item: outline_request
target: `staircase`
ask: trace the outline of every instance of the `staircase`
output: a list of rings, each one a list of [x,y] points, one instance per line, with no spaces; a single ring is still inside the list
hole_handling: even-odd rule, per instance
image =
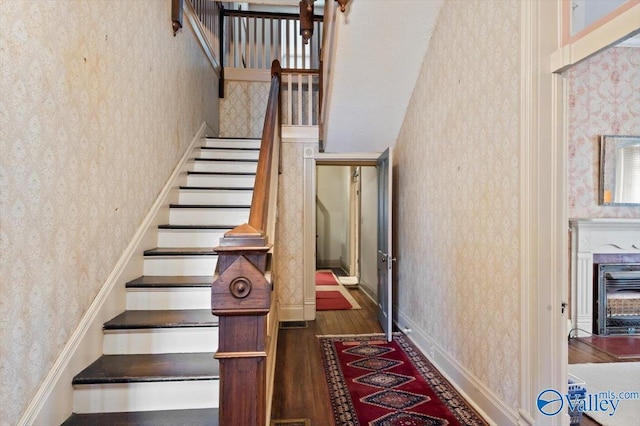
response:
[[[144,252],[144,275],[127,283],[126,311],[104,324],[103,355],[73,378],[74,398],[73,413],[63,425],[111,425],[115,424],[156,425],[218,425],[219,367],[213,356],[218,344],[218,320],[211,313],[211,285],[218,257],[212,250],[226,231],[248,221],[260,144],[260,140],[207,138],[194,152],[194,158],[179,190],[178,203],[169,205],[169,223],[158,227],[157,247]]]

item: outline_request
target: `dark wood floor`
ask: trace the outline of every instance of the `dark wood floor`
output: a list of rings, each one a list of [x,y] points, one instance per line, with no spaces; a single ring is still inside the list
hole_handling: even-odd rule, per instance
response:
[[[349,289],[350,293],[363,308],[358,310],[326,311],[317,312],[316,320],[307,322],[307,328],[280,329],[276,365],[274,392],[271,418],[280,420],[299,419],[309,419],[311,425],[328,426],[333,424],[327,386],[322,368],[319,342],[316,336],[321,335],[382,333],[382,331],[376,319],[376,305],[361,290]]]
[[[376,318],[376,304],[361,291],[355,288],[349,290],[351,294],[363,308],[359,310],[327,311],[316,312],[316,321],[308,321],[306,328],[280,329],[279,336],[272,413],[271,418],[279,420],[309,419],[311,425],[325,426],[333,424],[327,387],[322,369],[319,343],[317,339],[317,335],[356,334],[378,333],[382,332]],[[606,362],[620,362],[620,360],[578,340],[571,339],[568,346],[569,363]],[[581,426],[596,426],[600,424],[583,414]]]

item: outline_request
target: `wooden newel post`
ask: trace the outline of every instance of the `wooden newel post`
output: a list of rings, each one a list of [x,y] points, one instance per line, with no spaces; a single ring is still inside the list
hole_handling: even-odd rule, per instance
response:
[[[265,277],[270,246],[263,232],[246,224],[226,233],[215,250],[218,254],[218,275],[212,286],[211,306],[213,314],[219,316],[219,346],[215,356],[220,361],[220,405],[219,414],[220,426],[264,426],[266,422],[266,357],[267,315],[270,309],[272,285]]]

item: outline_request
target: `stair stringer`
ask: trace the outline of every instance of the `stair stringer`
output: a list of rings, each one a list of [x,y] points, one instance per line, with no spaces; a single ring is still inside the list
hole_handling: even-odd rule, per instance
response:
[[[178,202],[178,188],[182,180],[186,179],[186,173],[191,165],[189,161],[196,146],[203,138],[215,135],[207,123],[203,122],[150,209],[147,215],[137,230],[132,239],[64,347],[20,419],[17,425],[46,425],[63,423],[72,412],[73,404],[73,388],[71,384],[76,374],[103,354],[103,324],[126,309],[126,283],[143,274],[143,252],[157,245],[158,225],[168,222],[170,204]]]

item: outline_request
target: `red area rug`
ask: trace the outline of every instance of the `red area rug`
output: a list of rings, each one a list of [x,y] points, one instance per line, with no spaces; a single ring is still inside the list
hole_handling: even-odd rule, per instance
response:
[[[316,291],[316,310],[320,311],[325,310],[343,310],[352,309],[352,304],[344,297],[340,291]]]
[[[332,272],[324,271],[316,271],[315,280],[316,278],[316,285],[339,285],[339,283]]]
[[[405,336],[397,333],[392,342],[386,342],[383,335],[337,336],[319,337],[322,350],[322,359],[329,390],[335,423],[339,426],[354,425],[382,426],[387,425],[435,426],[444,425],[483,425],[487,424]]]
[[[580,341],[585,343],[605,352],[610,355],[620,359],[640,358],[640,336],[595,336],[583,337],[578,338]]]

